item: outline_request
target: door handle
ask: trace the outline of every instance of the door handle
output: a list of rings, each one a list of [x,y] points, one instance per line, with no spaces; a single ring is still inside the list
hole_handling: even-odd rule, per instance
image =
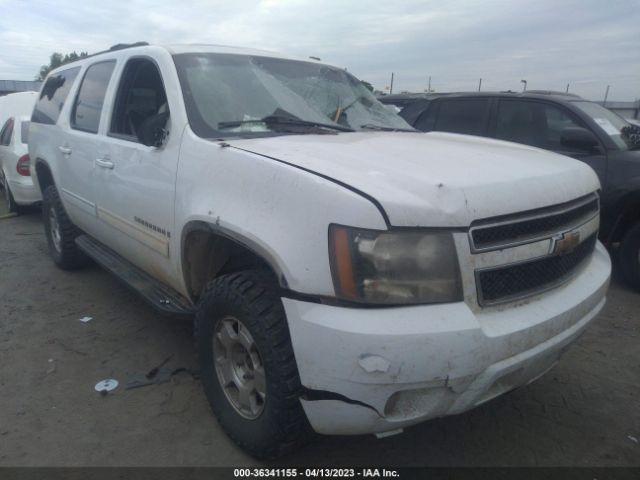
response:
[[[72,149],[70,147],[64,146],[59,146],[58,148],[60,152],[64,155],[69,155],[72,153]]]
[[[95,164],[100,167],[102,168],[109,169],[113,169],[115,165],[114,163],[105,158],[99,158],[95,160]]]

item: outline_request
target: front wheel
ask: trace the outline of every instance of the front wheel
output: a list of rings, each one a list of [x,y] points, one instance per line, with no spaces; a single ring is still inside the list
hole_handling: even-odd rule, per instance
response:
[[[299,399],[302,391],[283,306],[272,278],[261,271],[245,271],[219,277],[208,284],[202,296],[195,320],[195,335],[203,386],[214,414],[229,437],[250,454],[258,458],[274,458],[290,452],[301,444],[308,436],[310,429]]]
[[[620,245],[619,257],[620,267],[626,282],[633,288],[640,291],[640,221],[628,230],[624,236]]]

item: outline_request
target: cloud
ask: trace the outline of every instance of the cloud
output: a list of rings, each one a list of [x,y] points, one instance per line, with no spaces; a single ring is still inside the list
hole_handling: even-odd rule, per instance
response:
[[[0,22],[0,78],[31,79],[53,51],[98,51],[117,43],[145,40],[154,43],[214,43],[271,49],[303,57],[318,56],[330,63],[348,68],[351,72],[381,88],[388,85],[391,72],[395,73],[395,90],[423,91],[430,75],[434,87],[440,91],[475,89],[481,76],[485,89],[520,89],[520,79],[527,79],[529,88],[564,90],[568,82],[572,91],[588,98],[601,99],[607,84],[611,86],[610,98],[628,100],[640,97],[640,3],[636,0],[547,0],[529,1],[409,0],[392,2],[351,0],[258,0],[177,2],[164,0],[94,1],[77,2],[69,0],[30,2],[16,0],[2,3]]]

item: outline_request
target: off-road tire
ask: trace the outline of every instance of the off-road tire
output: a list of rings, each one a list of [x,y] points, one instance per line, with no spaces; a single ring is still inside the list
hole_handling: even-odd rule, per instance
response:
[[[56,265],[65,270],[76,270],[86,265],[89,261],[88,257],[79,249],[75,243],[75,238],[82,233],[71,221],[67,215],[55,186],[49,186],[44,190],[42,209],[44,227],[50,253]],[[57,218],[60,236],[60,249],[56,248],[52,236],[52,232],[50,218],[50,210],[53,209]]]
[[[619,263],[620,269],[627,284],[636,290],[640,291],[640,222],[638,222],[627,231],[622,240],[619,251]]]
[[[214,414],[227,435],[239,446],[254,457],[262,459],[279,457],[298,448],[310,438],[311,430],[299,400],[302,390],[283,305],[277,291],[277,282],[266,272],[249,270],[221,276],[207,284],[201,297],[195,319],[194,331],[203,387]],[[260,354],[266,377],[266,395],[262,412],[257,418],[250,420],[240,415],[227,398],[218,379],[214,363],[213,337],[216,323],[229,316],[239,319],[251,334]]]

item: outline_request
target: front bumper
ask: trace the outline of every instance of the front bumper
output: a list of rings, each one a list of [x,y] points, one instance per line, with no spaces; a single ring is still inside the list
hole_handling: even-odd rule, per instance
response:
[[[343,308],[283,298],[301,381],[310,394],[301,401],[311,425],[319,434],[359,434],[384,432],[415,424],[430,418],[463,412],[517,387],[533,381],[552,367],[566,348],[582,333],[604,305],[611,269],[610,258],[599,242],[593,256],[572,280],[560,287],[524,301],[474,311],[464,302],[447,304],[393,308]]]

